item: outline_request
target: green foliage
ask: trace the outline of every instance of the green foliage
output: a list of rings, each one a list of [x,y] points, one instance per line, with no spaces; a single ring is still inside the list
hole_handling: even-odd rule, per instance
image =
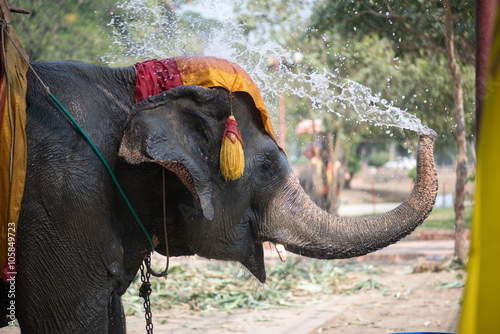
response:
[[[170,267],[168,280],[152,280],[151,304],[153,309],[168,309],[176,305],[185,305],[193,310],[206,312],[225,311],[236,309],[252,309],[259,308],[264,309],[286,307],[303,307],[308,305],[294,303],[294,298],[301,296],[313,296],[317,299],[321,299],[327,294],[340,293],[344,291],[338,288],[339,281],[344,280],[347,273],[353,271],[359,271],[375,273],[373,266],[353,264],[340,264],[336,261],[302,260],[293,256],[284,264],[272,265],[267,268],[268,279],[266,285],[262,285],[252,278],[251,274],[242,268],[240,264],[230,263],[213,262],[200,267],[188,268],[178,265]],[[123,297],[126,315],[142,312],[142,300],[138,295],[141,282],[138,275]]]
[[[370,157],[368,161],[368,164],[372,166],[379,167],[383,166],[385,163],[389,161],[389,152],[380,152],[371,156]]]
[[[455,227],[455,215],[454,208],[434,208],[431,212],[428,217],[418,228],[427,229],[442,229],[453,230]],[[472,220],[472,207],[466,205],[465,210],[465,222],[466,228],[470,229]]]
[[[13,7],[30,10],[30,15],[15,14],[12,24],[16,30],[31,61],[52,60],[74,60],[102,64],[127,65],[142,60],[187,54],[199,54],[204,40],[221,25],[215,20],[202,18],[200,14],[187,10],[174,12],[166,0],[143,0],[132,2],[128,0],[117,1],[107,0],[21,0],[8,2]],[[177,8],[194,1],[176,1]]]
[[[446,289],[451,289],[462,288],[465,286],[465,282],[462,280],[463,281],[460,281],[444,282],[437,285],[437,288]]]
[[[323,0],[313,1],[312,16],[303,15],[310,9],[304,1],[285,1],[275,0],[266,4],[255,2],[255,8],[250,8],[240,18],[241,23],[252,22],[246,26],[248,35],[257,40],[274,40],[290,51],[300,51],[303,57],[300,63],[292,63],[287,65],[295,71],[336,73],[340,78],[346,78],[370,87],[373,93],[416,116],[427,126],[439,133],[435,148],[437,152],[455,144],[455,124],[453,90],[444,52],[444,11],[441,3],[401,1],[390,2],[374,1],[331,1]],[[341,138],[342,151],[358,152],[359,145],[375,140],[397,141],[406,149],[416,150],[417,138],[410,138],[411,133],[395,128],[376,127],[368,123],[358,122],[353,112],[338,102],[336,108],[345,119],[340,118],[336,115],[312,108],[305,98],[286,97],[287,133],[293,132],[296,124],[306,118],[322,118],[326,131],[336,134],[335,138]],[[459,55],[464,93],[464,105],[467,131],[470,140],[474,140],[475,116],[475,85],[474,62],[474,3],[470,2],[454,2],[452,10],[457,23],[455,27],[455,41]]]
[[[474,171],[472,171],[470,175],[467,177],[466,182],[467,183],[472,182],[470,183],[475,182],[476,178],[476,172]]]
[[[455,142],[455,124],[453,104],[453,90],[445,56],[444,35],[444,10],[441,2],[403,1],[334,1],[320,0],[315,3],[310,22],[307,39],[319,44],[331,54],[339,54],[341,74],[370,87],[375,92],[381,92],[383,97],[402,109],[415,113],[423,123],[438,132],[437,149]],[[458,56],[464,94],[464,106],[467,130],[470,140],[474,140],[475,116],[474,94],[475,90],[475,69],[474,2],[453,1],[452,7],[455,23],[455,43]],[[339,66],[334,57],[327,57],[329,66]]]
[[[351,177],[351,180],[353,175],[361,170],[360,159],[361,159],[360,154],[360,150],[357,150],[358,144],[360,140],[356,140],[358,141],[354,141],[353,148],[352,147],[349,153],[348,164],[348,171]]]
[[[408,173],[408,177],[415,182],[417,174],[416,171],[416,166],[412,168]]]
[[[397,0],[389,2],[376,0],[372,1],[336,1],[320,0],[315,3],[310,26],[317,35],[333,29],[338,31],[348,38],[362,38],[367,35],[375,34],[390,40],[399,56],[405,53],[411,53],[415,56],[425,58],[434,52],[445,53],[444,43],[444,10],[442,2]],[[474,28],[475,22],[474,18],[475,6],[474,1],[452,1],[452,12],[456,25],[454,37],[458,55],[463,62],[474,65],[475,41]]]
[[[454,208],[450,207],[445,208],[439,207],[435,207],[421,225],[416,228],[419,229],[429,229],[450,230],[454,230],[455,226],[455,217]],[[471,228],[472,219],[473,215],[472,207],[466,205],[465,210],[465,220],[466,228],[469,229]],[[369,217],[373,215],[371,214],[369,215],[363,215],[359,217]]]
[[[106,22],[115,8],[115,1],[107,0],[92,1],[74,0],[20,0],[18,1],[9,1],[9,6],[30,11],[29,15],[14,14],[12,23],[24,47],[32,61],[47,60],[76,60],[97,63],[101,62],[99,58],[104,48],[111,44],[106,32]]]
[[[333,294],[343,294],[362,293],[366,291],[380,290],[383,296],[390,295],[390,289],[378,282],[374,276],[384,273],[378,265],[363,263],[354,263],[326,260],[318,260],[299,258],[292,254],[286,263],[273,264],[267,265],[267,284],[260,284],[238,263],[216,262],[194,266],[184,265],[174,265],[170,267],[168,280],[162,280],[151,278],[152,289],[151,300],[151,306],[153,310],[169,309],[178,306],[184,307],[197,312],[207,312],[229,311],[237,309],[266,309],[275,308],[308,307],[306,300],[316,303]],[[122,298],[126,315],[140,314],[144,312],[142,298],[138,297],[141,281],[138,275]],[[455,270],[460,269],[451,266],[445,270]],[[369,278],[358,281],[360,275]]]
[[[382,98],[393,102],[395,106],[414,114],[427,126],[435,130],[439,136],[436,145],[438,149],[446,145],[453,144],[455,139],[455,125],[453,105],[453,91],[444,56],[419,58],[406,54],[398,57],[392,43],[389,39],[375,35],[364,35],[362,38],[351,40],[334,30],[323,34],[323,49],[331,54],[325,56],[327,65],[331,66],[330,70],[336,69],[340,76],[348,78],[371,88],[374,93],[380,93]],[[475,126],[474,83],[474,67],[462,64],[462,81],[465,93],[464,102],[467,124],[467,130],[472,140]],[[396,128],[389,129],[391,137],[384,132],[388,129],[370,126],[370,131],[363,131],[371,137],[393,139],[404,142],[408,134]]]
[[[454,258],[456,259],[453,259],[443,267],[443,269],[449,272],[455,271],[458,270],[462,270],[467,271],[467,263],[461,260]],[[464,278],[462,274],[461,273],[457,273],[455,277],[459,280],[463,279]]]
[[[378,282],[373,278],[369,278],[360,282],[360,283],[356,285],[352,288],[347,291],[352,292],[357,292],[363,290],[372,290],[376,289],[377,290],[386,291],[387,289],[388,288]]]

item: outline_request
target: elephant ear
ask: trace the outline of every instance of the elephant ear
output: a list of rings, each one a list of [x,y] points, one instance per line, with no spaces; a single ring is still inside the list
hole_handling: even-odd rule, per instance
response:
[[[125,162],[136,165],[145,162],[151,162],[156,163],[176,174],[198,202],[206,219],[212,220],[214,216],[214,211],[211,200],[212,191],[208,161],[207,147],[201,147],[201,143],[208,144],[201,137],[200,132],[193,123],[200,104],[214,99],[217,93],[212,89],[195,86],[181,86],[151,97],[137,104],[132,108],[125,126],[118,156]]]

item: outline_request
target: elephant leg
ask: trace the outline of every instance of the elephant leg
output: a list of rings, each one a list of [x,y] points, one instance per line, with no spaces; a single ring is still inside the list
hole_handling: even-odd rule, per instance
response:
[[[60,233],[56,238],[46,241],[49,227],[39,227],[34,223],[30,228],[26,226],[19,228],[18,273],[16,283],[16,313],[23,333],[106,333],[108,329],[108,313],[111,295],[121,276],[120,251],[118,245],[107,249],[97,243],[103,242],[89,233],[85,234],[74,233],[71,238]],[[109,239],[105,245],[117,244]],[[56,235],[58,231],[50,231]],[[42,225],[42,221],[37,224]]]
[[[66,274],[53,276],[49,275],[44,276],[36,271],[28,277],[23,274],[18,274],[19,296],[16,302],[17,307],[16,314],[23,333],[106,333],[108,322],[108,313],[107,300],[110,292],[106,285],[106,280],[87,280],[88,278],[80,274],[70,277]],[[60,280],[54,285],[54,280]]]
[[[108,334],[119,334],[126,333],[126,321],[122,303],[121,296],[115,294],[110,297],[108,307]]]
[[[112,293],[112,286],[116,284],[107,272],[91,267],[84,273],[65,267],[50,267],[39,263],[30,265],[29,277],[25,277],[25,270],[20,271],[19,280],[19,298],[16,303],[19,323],[23,333],[125,333],[125,319],[120,296]],[[44,268],[45,275],[35,269],[37,267]]]

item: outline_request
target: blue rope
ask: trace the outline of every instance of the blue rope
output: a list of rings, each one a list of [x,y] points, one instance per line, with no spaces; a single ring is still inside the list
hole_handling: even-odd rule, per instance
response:
[[[75,126],[80,134],[81,134],[91,147],[103,164],[107,170],[122,196],[131,212],[138,223],[140,227],[146,236],[150,245],[152,252],[154,252],[154,245],[152,240],[150,236],[136,212],[127,197],[119,183],[114,173],[100,152],[87,135],[84,131],[69,113],[59,101],[52,93],[48,92],[49,95],[52,99],[59,107],[69,119]]]

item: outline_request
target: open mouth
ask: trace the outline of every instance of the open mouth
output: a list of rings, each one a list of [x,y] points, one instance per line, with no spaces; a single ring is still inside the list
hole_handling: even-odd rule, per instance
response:
[[[180,180],[193,196],[197,203],[201,206],[199,197],[196,192],[194,181],[190,173],[186,167],[180,163],[173,161],[160,162],[159,160],[158,164],[162,166],[169,171],[175,174],[179,180]]]

